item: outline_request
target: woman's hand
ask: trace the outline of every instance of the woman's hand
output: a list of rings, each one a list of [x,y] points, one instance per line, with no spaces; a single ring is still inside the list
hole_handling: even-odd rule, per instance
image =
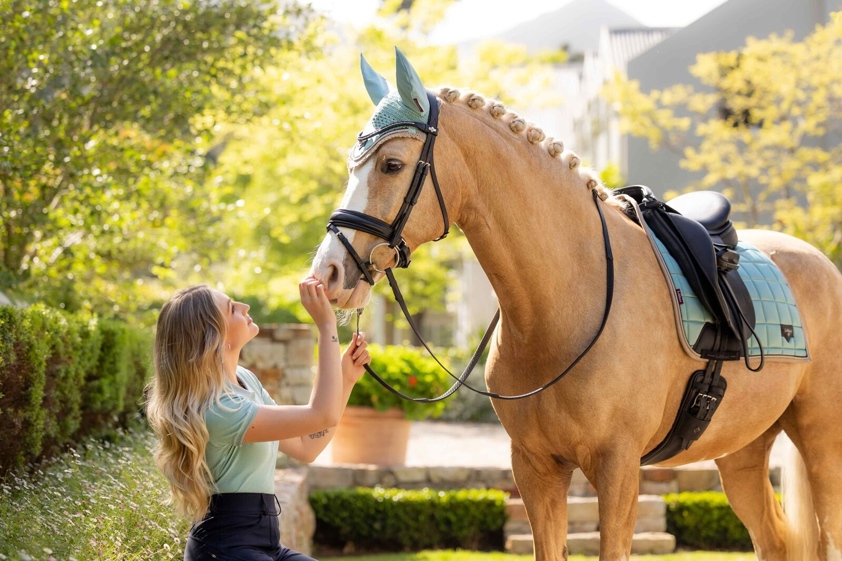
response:
[[[341,363],[343,376],[348,382],[355,383],[362,377],[365,372],[364,365],[370,364],[371,358],[367,349],[368,344],[365,340],[365,334],[361,332],[359,336],[355,333],[350,344],[343,354]]]
[[[327,296],[325,288],[321,281],[311,276],[306,278],[299,283],[299,288],[301,301],[307,311],[320,331],[327,328],[333,328],[336,324],[336,317],[331,304]]]

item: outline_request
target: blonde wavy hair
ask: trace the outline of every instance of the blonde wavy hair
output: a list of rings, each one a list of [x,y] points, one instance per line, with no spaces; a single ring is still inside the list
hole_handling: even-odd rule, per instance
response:
[[[162,308],[158,318],[154,347],[155,376],[148,388],[147,418],[158,439],[154,452],[156,463],[171,486],[171,500],[181,514],[197,522],[206,514],[215,484],[205,459],[208,434],[204,414],[210,404],[218,400],[224,391],[226,377],[222,366],[227,326],[224,316],[215,303],[211,289],[206,285],[198,285],[177,292]]]

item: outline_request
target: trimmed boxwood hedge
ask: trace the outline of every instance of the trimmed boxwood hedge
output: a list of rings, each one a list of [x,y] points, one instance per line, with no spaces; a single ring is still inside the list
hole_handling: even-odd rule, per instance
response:
[[[677,545],[707,550],[722,549],[751,550],[752,544],[747,530],[731,508],[724,493],[720,492],[685,492],[663,496],[667,509],[667,532],[676,536]]]
[[[87,314],[69,314],[38,305],[27,308],[0,306],[0,477],[13,470],[47,456],[81,437],[124,422],[128,416],[140,409],[143,388],[151,370],[151,334],[115,321],[99,320]]]
[[[502,550],[503,527],[507,519],[506,508],[507,493],[497,490],[464,490],[452,491],[388,489],[380,488],[355,488],[334,490],[315,490],[310,495],[310,502],[316,517],[315,543],[336,547],[344,547],[350,543],[370,551],[417,551],[422,549],[455,548],[478,550]]]

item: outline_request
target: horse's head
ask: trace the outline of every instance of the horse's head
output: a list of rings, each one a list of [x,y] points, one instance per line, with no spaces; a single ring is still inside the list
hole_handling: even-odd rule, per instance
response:
[[[327,234],[314,259],[311,274],[323,281],[333,302],[342,308],[357,308],[367,304],[371,286],[381,278],[387,268],[408,266],[411,251],[421,244],[445,236],[449,225],[447,196],[439,188],[432,162],[433,147],[438,131],[439,99],[425,89],[418,75],[397,48],[397,90],[390,92],[386,80],[378,74],[361,58],[361,65],[367,91],[377,108],[350,155],[348,186],[340,208],[331,216]]]

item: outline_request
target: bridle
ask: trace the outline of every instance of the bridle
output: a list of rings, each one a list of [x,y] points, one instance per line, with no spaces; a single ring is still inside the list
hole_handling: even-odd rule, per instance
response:
[[[430,173],[439,203],[444,224],[443,234],[433,241],[444,239],[449,234],[449,221],[446,208],[433,165],[433,150],[436,137],[439,111],[438,100],[432,93],[427,92],[430,109],[428,123],[406,121],[396,122],[367,134],[358,135],[358,143],[362,145],[369,139],[399,129],[413,127],[425,134],[425,141],[407,193],[396,217],[391,224],[361,212],[347,209],[337,209],[329,218],[327,230],[334,233],[347,250],[362,273],[362,278],[373,286],[375,282],[372,275],[372,271],[384,273],[388,270],[377,269],[373,259],[374,251],[384,245],[395,251],[395,267],[406,268],[410,265],[410,250],[402,236],[402,232],[419,197],[427,176]],[[339,227],[346,227],[365,232],[385,240],[372,248],[368,262],[363,261]]]
[[[380,272],[386,275],[395,298],[415,335],[432,357],[456,382],[440,396],[433,398],[421,398],[409,396],[395,389],[372,370],[369,365],[365,365],[366,371],[390,392],[404,399],[425,403],[432,403],[445,399],[454,393],[462,386],[487,397],[505,400],[521,399],[537,394],[558,382],[585,356],[600,338],[608,319],[613,299],[614,283],[613,257],[608,230],[596,190],[592,191],[594,202],[600,217],[606,256],[606,300],[602,322],[598,331],[589,344],[565,370],[548,383],[529,392],[517,395],[503,395],[478,389],[468,385],[466,381],[485,349],[500,318],[500,309],[496,312],[479,345],[462,373],[457,377],[439,361],[422,336],[407,307],[392,271],[392,267],[407,268],[410,263],[410,250],[401,234],[420,195],[422,188],[429,172],[438,199],[444,223],[444,233],[433,241],[444,239],[449,234],[449,221],[446,207],[436,175],[433,159],[433,150],[438,131],[439,102],[436,96],[428,90],[427,95],[430,111],[427,123],[403,121],[390,124],[367,134],[360,133],[357,139],[360,146],[370,139],[398,129],[415,128],[425,134],[425,140],[407,193],[396,217],[391,224],[362,212],[346,209],[336,209],[330,217],[326,229],[334,234],[344,246],[361,272],[361,279],[374,286],[373,272]],[[339,227],[345,227],[364,232],[385,240],[372,248],[368,261],[363,261]],[[374,251],[383,245],[395,251],[395,266],[379,270],[374,262]],[[359,319],[362,309],[357,309],[357,332],[359,332]]]

